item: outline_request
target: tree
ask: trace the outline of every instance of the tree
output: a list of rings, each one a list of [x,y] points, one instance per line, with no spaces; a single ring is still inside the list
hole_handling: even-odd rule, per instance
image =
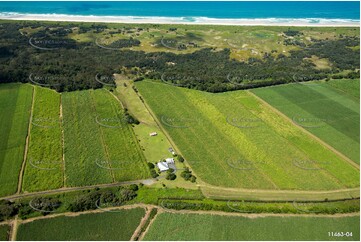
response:
[[[168,180],[175,180],[176,179],[176,175],[173,173],[167,173],[166,178]]]
[[[179,154],[178,153],[177,158],[178,161],[183,163],[184,162],[184,158]]]
[[[182,170],[181,177],[182,177],[187,181],[191,181],[193,184],[196,180],[196,178],[193,174],[192,176],[192,170],[191,172],[187,166],[184,170],[183,172]]]
[[[128,187],[133,191],[134,191],[134,192],[139,190],[139,189],[138,185],[134,184],[132,184]]]
[[[7,219],[13,216],[17,213],[17,210],[15,204],[12,202],[4,200],[0,201],[0,221]]]
[[[147,164],[149,168],[150,169],[154,169],[155,167],[155,165],[153,163],[149,162]]]
[[[152,177],[155,178],[159,176],[159,174],[154,170],[156,169],[151,169],[150,172]]]
[[[123,189],[121,192],[120,196],[120,200],[123,202],[125,201],[129,201],[135,198],[137,195],[135,191],[127,189]]]

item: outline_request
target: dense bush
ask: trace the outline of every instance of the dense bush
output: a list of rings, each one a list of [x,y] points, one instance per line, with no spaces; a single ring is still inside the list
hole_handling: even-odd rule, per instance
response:
[[[17,205],[16,207],[15,203],[5,200],[1,200],[0,203],[0,221],[2,221],[10,218],[17,214],[18,210]]]
[[[89,192],[89,193],[82,196],[77,200],[70,203],[67,209],[70,211],[75,212],[97,209],[99,204],[106,204],[110,203],[116,205],[120,205],[135,198],[137,195],[135,191],[133,191],[136,189],[134,186],[127,188],[120,187],[118,195],[111,191],[107,191],[95,190]]]
[[[150,169],[154,169],[155,167],[155,165],[153,163],[149,162],[147,164],[149,168]]]
[[[136,124],[137,126],[140,122],[134,117],[127,112],[125,112],[124,116],[127,123],[132,124]]]
[[[265,53],[261,58],[249,58],[245,63],[230,58],[230,49],[224,49],[220,51],[210,48],[200,49],[192,53],[182,54],[177,54],[169,52],[156,52],[146,53],[142,51],[123,50],[117,51],[100,48],[90,42],[76,42],[68,37],[72,27],[79,26],[80,31],[92,31],[96,33],[103,32],[107,25],[95,24],[91,25],[75,24],[70,24],[66,27],[62,27],[55,23],[48,23],[48,28],[33,32],[27,36],[20,33],[19,29],[26,27],[40,28],[41,23],[35,22],[15,22],[13,23],[3,23],[0,29],[0,37],[2,41],[0,45],[0,82],[29,82],[30,73],[41,77],[39,83],[49,85],[58,91],[69,91],[103,87],[102,83],[96,81],[95,75],[108,76],[128,70],[131,77],[138,76],[135,81],[141,81],[144,77],[154,79],[162,79],[166,82],[173,83],[183,87],[212,92],[219,92],[273,85],[295,81],[303,81],[324,79],[332,75],[336,75],[344,70],[354,71],[350,78],[358,78],[359,60],[360,52],[355,47],[359,46],[359,37],[342,36],[336,40],[318,40],[312,39],[312,44],[306,46],[302,43],[294,42],[290,43],[301,47],[307,47],[299,50],[291,51],[289,57],[282,54],[275,56]],[[54,51],[44,51],[29,45],[29,37],[52,40],[57,38],[61,40]],[[323,58],[328,58],[333,69],[317,70],[314,64],[306,60],[313,55]],[[127,46],[140,44],[134,39],[120,40],[115,44]],[[283,32],[288,36],[300,35],[299,31],[290,30]],[[136,122],[133,117],[129,117],[130,122]],[[191,35],[190,39],[199,38]],[[176,65],[169,65],[169,63],[176,63]]]
[[[167,180],[175,180],[177,176],[173,173],[169,172],[167,172],[166,177]]]
[[[156,171],[155,169],[150,169],[151,176],[154,178],[158,177],[159,175]]]
[[[313,202],[298,204],[298,205],[291,202],[281,202],[277,203],[267,202],[261,203],[263,202],[225,201],[204,201],[194,200],[196,201],[188,200],[174,200],[169,199],[165,200],[160,200],[159,205],[165,208],[179,210],[212,210],[229,212],[252,213],[283,213],[306,214],[304,213],[313,214],[311,213],[322,214],[350,213],[359,211],[359,200],[353,200],[342,202],[323,202],[311,203]]]
[[[179,154],[177,156],[177,160],[180,162],[184,162],[184,158]]]
[[[192,176],[192,170],[191,172],[187,166],[184,171],[181,172],[181,177],[182,177],[187,181],[191,181],[192,183],[196,182],[196,178],[193,174]]]
[[[44,198],[40,197],[32,200],[31,201],[29,204],[30,207],[40,212],[44,215],[48,214],[54,211],[61,206],[61,201],[55,198]]]

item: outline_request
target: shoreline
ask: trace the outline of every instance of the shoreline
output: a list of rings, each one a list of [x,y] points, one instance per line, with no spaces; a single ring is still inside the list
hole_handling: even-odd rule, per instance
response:
[[[301,27],[360,27],[360,21],[343,19],[317,19],[313,18],[291,19],[282,18],[234,19],[222,19],[203,17],[193,17],[189,18],[183,17],[148,17],[126,16],[96,16],[92,15],[88,16],[80,15],[50,14],[17,14],[10,13],[8,14],[0,14],[0,20],[43,21],[75,22],[114,23],[139,24],[161,24],[194,25],[212,25],[235,26],[278,26]]]

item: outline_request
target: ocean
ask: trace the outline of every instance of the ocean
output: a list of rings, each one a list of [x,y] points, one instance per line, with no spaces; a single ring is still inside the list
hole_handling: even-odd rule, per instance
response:
[[[360,18],[360,2],[356,1],[310,1],[300,2],[290,1],[272,2],[268,1],[244,2],[188,2],[172,2],[168,1],[148,2],[114,2],[110,1],[88,2],[77,1],[75,2],[0,2],[0,18],[16,18],[17,16],[32,15],[58,15],[101,16],[127,16],[134,19],[147,17],[167,19],[172,20],[173,18],[182,22],[195,22],[200,19],[204,20],[208,19],[271,19],[275,22],[290,19],[306,19],[309,23],[323,21],[359,22]]]

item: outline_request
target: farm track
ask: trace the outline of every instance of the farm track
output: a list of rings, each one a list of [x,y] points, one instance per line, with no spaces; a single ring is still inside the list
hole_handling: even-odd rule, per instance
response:
[[[292,119],[291,119],[287,116],[274,107],[264,100],[253,93],[249,91],[246,92],[253,96],[258,100],[269,108],[273,111],[287,120],[293,125],[297,127],[312,138],[317,141],[325,147],[330,150],[337,155],[359,170],[360,168],[360,166],[340,152],[333,147],[328,144],[324,141],[310,132],[303,128],[302,128],[294,123]]]
[[[23,220],[18,220],[19,223],[27,223],[32,222],[38,220],[60,217],[61,216],[74,217],[85,214],[90,214],[103,213],[110,212],[113,210],[125,209],[123,210],[138,208],[142,208],[146,209],[147,207],[147,205],[139,204],[135,205],[127,205],[116,207],[106,208],[93,210],[89,210],[80,212],[68,212],[55,214],[38,217],[31,218]]]
[[[11,241],[16,241],[16,238],[18,226],[18,216],[16,215],[13,221],[12,221],[10,230],[9,239]]]
[[[204,195],[209,198],[219,199],[226,200],[224,199],[237,200],[244,199],[249,196],[250,200],[261,201],[323,201],[327,198],[329,200],[340,200],[360,197],[360,188],[356,188],[342,189],[326,191],[315,191],[293,190],[272,190],[250,189],[230,188],[218,187],[210,185],[199,185],[201,188],[204,187],[202,190]],[[218,190],[222,192],[222,194],[217,194]],[[211,191],[206,191],[208,187]],[[214,190],[214,194],[212,195],[212,190]],[[235,194],[237,195],[232,195],[232,193]]]
[[[60,95],[59,115],[59,116],[61,124],[62,148],[62,163],[63,181],[63,187],[66,187],[66,183],[65,166],[65,139],[64,135],[63,118],[63,114],[62,99],[62,95]]]
[[[149,183],[153,183],[157,180],[155,179],[145,179],[141,180],[127,181],[114,183],[104,184],[92,185],[88,186],[76,187],[67,187],[51,190],[36,192],[20,194],[16,194],[4,197],[1,197],[0,200],[8,200],[19,199],[23,198],[28,197],[43,195],[57,194],[63,192],[79,191],[84,190],[91,189],[99,187],[99,188],[103,188],[114,187],[118,186],[136,184],[143,183],[147,184]]]
[[[235,213],[231,212],[215,211],[203,211],[197,210],[199,211],[189,210],[177,210],[165,209],[161,207],[157,207],[158,211],[157,215],[163,213],[187,214],[199,214],[218,215],[225,216],[246,217],[250,218],[267,217],[344,217],[359,216],[360,214],[359,212],[340,214],[317,214],[319,215],[313,214],[288,214],[290,213],[285,214],[263,213],[251,214],[253,213]]]
[[[137,204],[133,205],[127,205],[115,207],[93,210],[84,211],[80,212],[68,212],[37,217],[27,219],[23,220],[19,219],[14,220],[6,224],[15,223],[19,224],[32,222],[38,220],[53,218],[61,216],[75,217],[84,214],[105,213],[114,210],[126,209],[143,208],[148,210],[143,219],[148,216],[152,208],[156,208],[158,211],[156,216],[152,220],[149,224],[147,230],[143,233],[145,234],[152,223],[156,219],[159,214],[164,213],[187,214],[203,214],[218,215],[227,216],[246,217],[250,218],[265,217],[344,217],[359,216],[360,214],[359,212],[338,214],[293,214],[285,213],[287,214],[262,213],[258,214],[238,213],[233,212],[213,211],[207,211],[181,210],[177,210],[165,209],[160,206],[141,204]]]
[[[254,214],[237,213],[218,211],[204,211],[182,210],[175,210],[165,209],[159,206],[140,204],[135,205],[128,205],[116,207],[108,208],[100,210],[101,209],[79,212],[70,212],[55,214],[27,219],[23,220],[15,218],[15,220],[6,223],[11,226],[10,236],[12,242],[16,240],[17,230],[19,225],[39,220],[48,219],[65,216],[70,218],[71,217],[76,217],[85,214],[94,214],[105,213],[110,212],[116,210],[125,210],[129,209],[142,208],[146,210],[146,214],[145,214],[136,230],[134,232],[130,240],[133,241],[135,235],[137,235],[142,227],[149,217],[151,209],[155,207],[158,211],[157,213],[148,225],[146,229],[140,236],[137,240],[142,241],[144,237],[149,230],[153,223],[157,218],[159,214],[165,213],[182,214],[199,214],[219,216],[238,217],[244,217],[254,219],[258,218],[273,217],[317,217],[331,218],[352,217],[361,215],[359,212],[343,214],[335,214],[331,215],[327,214],[318,215],[314,214],[274,214],[270,213]]]
[[[136,238],[140,235],[141,231],[141,230],[144,226],[150,216],[151,211],[152,209],[151,207],[147,207],[147,210],[145,215],[141,220],[138,226],[134,232],[130,240],[131,241],[136,241]]]
[[[22,164],[19,176],[17,192],[15,193],[20,194],[22,188],[23,176],[24,175],[27,158],[28,149],[29,145],[29,141],[30,137],[31,129],[33,114],[34,105],[35,101],[35,92],[36,90],[34,86],[32,86],[33,90],[32,95],[32,102],[31,107],[29,120],[28,131],[25,144],[24,155]]]
[[[273,196],[278,195],[282,196],[278,201],[292,201],[295,199],[288,199],[283,197],[285,195],[292,195],[297,197],[299,201],[302,201],[302,194],[311,195],[319,195],[323,196],[330,194],[350,192],[354,192],[359,194],[359,188],[343,189],[328,191],[308,191],[286,190],[267,190],[249,189],[231,188],[219,187],[208,185],[198,185],[201,187],[206,187],[224,191],[228,193],[232,192],[251,193],[254,201],[267,201],[267,199],[261,199],[257,200],[257,197],[263,197],[269,194]],[[157,179],[151,179],[146,179],[105,184],[92,185],[88,186],[76,187],[65,187],[57,189],[51,190],[28,193],[9,195],[11,196],[0,197],[0,200],[11,200],[18,199],[35,196],[56,194],[64,192],[78,191],[96,188],[104,188],[135,184],[143,183],[146,184],[151,184],[157,182]],[[224,196],[223,200],[230,199],[230,196]],[[344,199],[345,197],[340,197],[337,199]],[[324,196],[322,199],[314,199],[317,200],[324,200]],[[213,196],[205,196],[210,198]],[[217,197],[221,197],[218,194]],[[272,201],[275,199],[271,199]]]
[[[138,239],[140,241],[142,241],[149,230],[153,223],[156,219],[157,217],[160,213],[160,208],[158,207],[153,207],[157,209],[157,214],[152,218],[147,227],[143,232]]]

